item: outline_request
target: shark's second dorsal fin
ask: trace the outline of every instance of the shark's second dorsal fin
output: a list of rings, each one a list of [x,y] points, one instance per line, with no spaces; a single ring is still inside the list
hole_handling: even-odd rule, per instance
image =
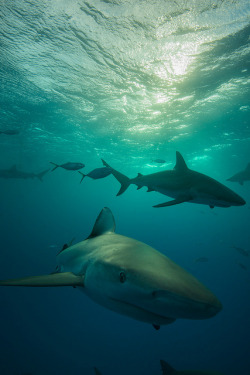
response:
[[[164,360],[160,360],[162,372],[162,375],[172,375],[176,374],[176,370],[170,365],[165,361]]]
[[[113,215],[111,211],[108,207],[104,207],[98,216],[95,223],[91,233],[87,239],[93,238],[97,236],[102,235],[109,232],[114,232],[115,230],[115,221]]]
[[[181,172],[182,172],[182,173],[187,171],[188,169],[188,168],[185,161],[183,157],[180,153],[181,152],[176,151],[176,164],[174,168],[176,171]]]

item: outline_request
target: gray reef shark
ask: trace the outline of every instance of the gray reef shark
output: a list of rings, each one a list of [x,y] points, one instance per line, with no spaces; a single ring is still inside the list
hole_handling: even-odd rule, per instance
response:
[[[175,370],[172,366],[165,361],[161,359],[160,364],[161,362],[162,375],[223,375],[222,373],[217,371],[201,370],[183,370],[179,371]]]
[[[227,179],[227,181],[236,182],[237,182],[241,185],[243,185],[245,181],[250,181],[250,163],[248,163],[246,168],[244,170],[237,173],[231,177]]]
[[[167,257],[150,246],[131,238],[124,236],[115,233],[115,223],[113,215],[109,208],[104,208],[99,214],[92,231],[87,239],[74,245],[67,247],[58,253],[56,272],[48,275],[36,276],[0,281],[0,286],[27,286],[38,287],[71,286],[76,287],[102,306],[116,312],[153,325],[156,330],[162,325],[170,324],[179,318],[190,319],[204,319],[214,317],[222,308],[221,302],[211,292],[193,276],[172,261]]]
[[[43,171],[37,174],[33,173],[25,172],[17,169],[16,165],[15,165],[10,168],[5,170],[3,169],[0,170],[0,178],[4,178],[6,179],[10,178],[19,179],[29,179],[38,178],[41,182],[43,177],[49,170],[49,169]]]
[[[173,170],[168,170],[146,175],[142,175],[139,172],[137,177],[131,179],[111,167],[103,160],[102,161],[105,166],[111,168],[112,173],[122,186],[116,196],[121,195],[129,186],[131,183],[137,185],[137,190],[145,186],[148,188],[148,192],[155,191],[173,198],[173,200],[153,206],[156,207],[163,207],[170,206],[186,202],[209,205],[212,209],[216,206],[221,207],[240,206],[246,203],[244,199],[227,187],[209,176],[203,174],[192,170],[188,168],[182,156],[179,152],[176,152],[176,164]]]
[[[178,371],[173,368],[170,364],[163,360],[161,360],[160,363],[161,365],[162,375],[223,375],[222,373],[217,371],[201,370],[186,370]],[[95,367],[94,366],[95,375],[102,375],[102,373]]]

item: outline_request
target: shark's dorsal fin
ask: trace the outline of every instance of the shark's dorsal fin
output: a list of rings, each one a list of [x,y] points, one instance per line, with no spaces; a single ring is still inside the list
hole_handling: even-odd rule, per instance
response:
[[[17,169],[16,165],[14,165],[9,169],[12,171],[16,171]]]
[[[172,375],[176,374],[176,370],[170,365],[165,361],[164,360],[160,360],[161,367],[162,371],[162,375]]]
[[[137,177],[142,177],[143,175],[144,174],[138,173]]]
[[[183,157],[180,153],[181,152],[176,151],[176,164],[174,168],[177,171],[182,173],[187,171],[188,169],[188,168],[185,161]]]
[[[108,207],[104,207],[98,216],[95,223],[91,233],[87,239],[93,238],[97,236],[102,235],[106,233],[113,232],[115,231],[115,221],[113,215],[111,211]]]

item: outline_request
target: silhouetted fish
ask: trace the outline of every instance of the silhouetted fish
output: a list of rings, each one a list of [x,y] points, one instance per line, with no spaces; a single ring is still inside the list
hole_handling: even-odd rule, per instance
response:
[[[15,129],[10,129],[8,130],[3,130],[1,131],[0,129],[0,134],[13,135],[19,134],[19,131]]]
[[[163,159],[155,159],[151,161],[154,161],[152,162],[159,163],[165,163],[167,162]]]
[[[85,174],[79,171],[79,172],[82,176],[80,183],[81,183],[85,176],[89,177],[93,179],[99,179],[104,178],[112,173],[112,172],[111,168],[105,167],[100,167],[102,168],[97,168],[93,170],[87,174]]]
[[[85,168],[85,164],[73,162],[70,162],[59,165],[55,163],[51,162],[49,162],[55,166],[51,171],[54,171],[56,168],[60,167],[67,170],[78,170],[83,168],[84,166]]]
[[[250,254],[250,252],[249,251],[239,247],[233,246],[231,246],[241,254],[245,256],[249,256]]]
[[[37,174],[21,171],[17,169],[16,164],[9,169],[5,170],[0,170],[0,178],[15,178],[19,179],[38,178],[41,182],[43,177],[49,170],[50,169],[44,170],[44,171]]]

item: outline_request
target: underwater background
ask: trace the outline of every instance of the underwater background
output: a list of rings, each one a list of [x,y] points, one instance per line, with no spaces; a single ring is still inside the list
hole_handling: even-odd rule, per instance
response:
[[[0,135],[0,170],[6,170],[14,165],[21,171],[38,173],[52,167],[51,163],[82,162],[84,174],[102,166],[101,158],[105,159],[110,165],[130,177],[135,177],[138,172],[145,174],[174,168],[176,151],[180,151],[189,167],[214,178],[232,189],[246,200],[246,206],[211,209],[207,206],[189,203],[155,209],[153,205],[167,201],[169,197],[131,185],[122,196],[116,197],[120,185],[112,175],[96,180],[86,177],[80,185],[80,173],[59,168],[45,175],[42,182],[37,179],[14,179],[0,178],[1,207],[0,214],[1,241],[0,264],[0,279],[52,273],[56,265],[56,253],[69,241],[79,242],[88,236],[101,209],[106,206],[112,210],[116,221],[116,232],[145,242],[163,253],[190,272],[215,293],[224,306],[217,316],[207,320],[179,320],[156,331],[153,327],[106,310],[75,289],[69,288],[0,288],[1,310],[0,375],[43,374],[94,374],[94,365],[105,375],[160,375],[160,359],[164,359],[177,369],[208,369],[221,371],[225,375],[250,375],[250,369],[250,181],[240,184],[225,180],[243,169],[250,161],[250,66],[249,23],[250,5],[248,0],[208,1],[67,0],[14,0],[10,1],[0,0],[0,130],[7,132]],[[166,163],[156,163],[155,159],[164,159]],[[5,134],[14,129],[17,134]]]

